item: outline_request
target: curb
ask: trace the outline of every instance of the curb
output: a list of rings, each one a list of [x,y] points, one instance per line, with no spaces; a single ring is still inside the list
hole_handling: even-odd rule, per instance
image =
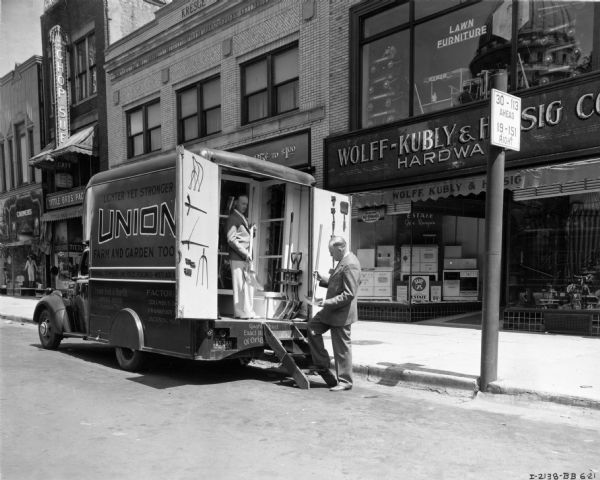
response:
[[[569,406],[573,406],[600,410],[600,401],[593,399],[571,395],[565,395],[549,392],[539,391],[518,387],[503,386],[493,382],[488,385],[487,393],[509,395],[525,399],[531,401],[536,401],[549,402]]]
[[[29,323],[34,324],[33,319],[32,319],[25,317],[16,316],[10,315],[0,314],[0,319],[5,320],[22,323]]]
[[[419,386],[438,387],[452,390],[469,392],[473,396],[479,391],[477,379],[473,378],[429,372],[391,367],[384,367],[354,364],[353,367],[353,372],[369,381],[374,381],[384,385],[393,386],[399,383],[405,384],[408,386],[415,385]]]

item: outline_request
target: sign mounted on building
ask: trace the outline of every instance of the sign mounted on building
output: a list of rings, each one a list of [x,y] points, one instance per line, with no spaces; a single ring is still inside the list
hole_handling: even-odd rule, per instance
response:
[[[310,165],[310,132],[301,133],[279,137],[238,149],[234,149],[234,152],[294,168],[301,168]]]
[[[497,89],[491,89],[491,106],[490,137],[491,145],[511,150],[520,151],[521,124],[521,99],[517,97]]]
[[[488,152],[491,123],[488,106],[475,106],[470,109],[455,111],[418,121],[405,121],[325,139],[325,188],[341,191],[357,191],[445,179],[454,176],[477,174],[485,171]],[[557,161],[577,155],[600,155],[600,146],[597,139],[600,134],[600,87],[598,75],[584,81],[562,88],[555,87],[523,97],[519,123],[523,140],[518,151],[507,151],[505,164],[509,169],[512,162],[522,166],[524,160],[531,165],[547,163],[549,155]]]
[[[57,148],[67,141],[70,133],[69,116],[69,90],[67,82],[68,73],[67,66],[67,37],[59,25],[55,25],[50,31],[49,35],[49,39],[51,47],[51,52],[53,83],[54,105],[55,129],[55,140]]]
[[[79,188],[74,190],[66,191],[59,192],[46,195],[46,209],[49,210],[82,204],[84,199],[84,188]]]

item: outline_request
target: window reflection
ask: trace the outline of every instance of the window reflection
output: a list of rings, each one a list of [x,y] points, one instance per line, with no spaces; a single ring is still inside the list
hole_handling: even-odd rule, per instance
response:
[[[382,38],[363,46],[363,95],[362,100],[363,126],[369,127],[391,122],[408,117],[409,111],[409,32],[408,30]]]
[[[512,0],[497,2],[482,2],[416,26],[415,31],[415,62],[414,113],[418,115],[455,106],[486,97],[485,77],[481,76],[482,71],[499,68],[506,68],[510,62],[510,44],[512,25]]]
[[[594,2],[570,2],[521,0],[518,4],[519,8],[518,51],[518,88],[527,88],[538,85],[542,85],[578,75],[592,70],[592,57],[594,17]]]

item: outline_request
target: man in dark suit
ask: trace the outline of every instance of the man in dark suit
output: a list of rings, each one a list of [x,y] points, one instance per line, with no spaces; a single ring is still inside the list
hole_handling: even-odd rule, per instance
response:
[[[357,293],[360,280],[360,264],[356,256],[348,250],[346,242],[342,237],[334,236],[329,241],[329,251],[334,260],[338,262],[336,267],[331,271],[329,276],[314,272],[322,287],[327,287],[326,299],[320,301],[318,305],[324,308],[308,323],[308,337],[312,358],[318,373],[321,374],[333,391],[349,390],[353,387],[352,372],[351,324],[358,320],[357,311]],[[329,369],[330,362],[329,355],[324,345],[322,334],[330,329],[336,369],[335,378]]]

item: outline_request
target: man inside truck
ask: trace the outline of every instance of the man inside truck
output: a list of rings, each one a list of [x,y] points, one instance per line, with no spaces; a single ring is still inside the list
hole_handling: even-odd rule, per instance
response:
[[[234,314],[235,318],[249,319],[256,317],[253,307],[254,290],[246,273],[248,264],[252,259],[252,252],[250,252],[250,241],[251,235],[254,235],[254,226],[250,226],[245,215],[247,211],[249,201],[248,196],[244,194],[240,194],[235,199],[232,210],[228,217],[226,230],[228,247],[231,268],[234,309]]]

